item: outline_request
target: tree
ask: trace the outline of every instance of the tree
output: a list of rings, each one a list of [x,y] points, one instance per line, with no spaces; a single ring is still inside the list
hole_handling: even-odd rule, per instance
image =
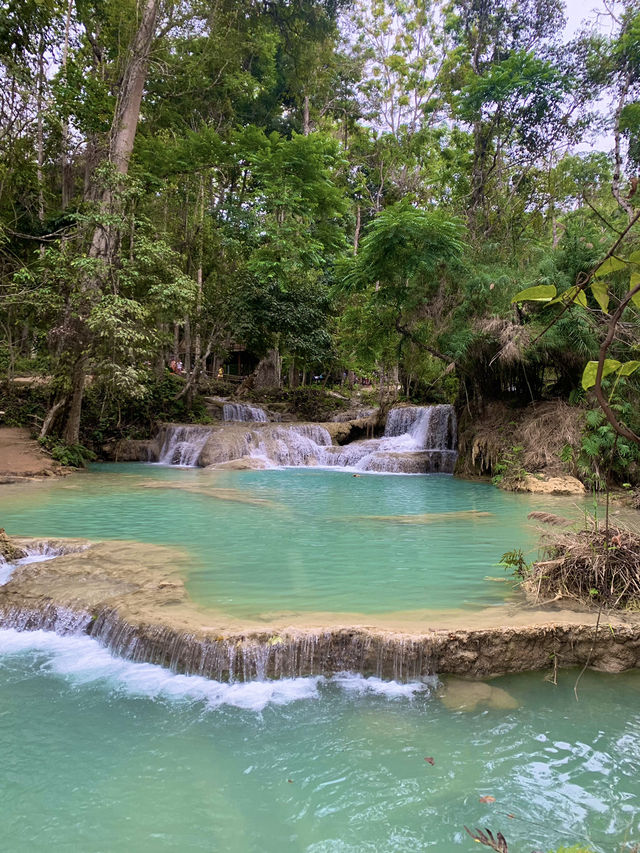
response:
[[[389,344],[394,343],[396,359],[400,354],[404,341],[410,341],[447,364],[453,360],[438,350],[420,326],[425,317],[424,310],[439,288],[439,277],[446,268],[456,264],[463,253],[462,226],[438,210],[426,210],[413,207],[409,202],[403,201],[384,209],[371,223],[356,255],[345,267],[340,288],[345,293],[358,293],[371,307],[378,317],[376,334],[383,349],[389,350]]]

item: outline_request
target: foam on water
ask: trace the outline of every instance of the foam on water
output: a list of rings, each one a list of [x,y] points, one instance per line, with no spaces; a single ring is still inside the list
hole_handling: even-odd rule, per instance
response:
[[[392,699],[410,699],[432,688],[437,679],[404,684],[384,681],[379,678],[344,673],[330,679],[320,676],[229,683],[211,680],[198,676],[178,674],[155,664],[131,662],[113,655],[95,640],[85,635],[63,636],[45,630],[21,631],[10,629],[0,629],[0,656],[33,654],[46,656],[46,660],[40,664],[41,670],[65,677],[73,684],[103,683],[113,690],[135,696],[191,703],[202,703],[211,709],[227,706],[259,712],[269,705],[281,706],[297,701],[319,698],[322,686],[333,684],[350,695],[376,694]]]

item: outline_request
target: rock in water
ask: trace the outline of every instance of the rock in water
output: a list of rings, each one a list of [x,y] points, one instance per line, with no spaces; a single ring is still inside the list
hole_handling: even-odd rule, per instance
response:
[[[442,702],[449,710],[460,711],[473,711],[480,705],[495,709],[511,710],[519,707],[518,701],[505,690],[480,681],[469,681],[458,679],[447,679],[439,693]]]
[[[4,528],[0,528],[0,556],[8,563],[13,563],[27,556],[26,552],[17,546],[13,544],[5,532]]]

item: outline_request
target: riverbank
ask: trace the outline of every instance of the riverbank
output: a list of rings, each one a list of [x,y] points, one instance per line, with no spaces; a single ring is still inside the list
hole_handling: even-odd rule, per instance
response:
[[[18,480],[53,476],[66,474],[69,470],[57,462],[31,437],[30,432],[27,428],[13,427],[1,427],[0,432],[0,483],[12,482]]]

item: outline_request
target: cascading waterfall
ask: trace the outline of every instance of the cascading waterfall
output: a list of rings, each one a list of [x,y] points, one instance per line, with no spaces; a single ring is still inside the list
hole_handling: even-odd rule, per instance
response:
[[[262,434],[257,443],[249,449],[247,455],[264,458],[279,466],[307,466],[314,465],[345,468],[373,472],[412,473],[441,473],[452,474],[457,456],[456,446],[457,436],[456,418],[453,407],[448,404],[422,407],[402,407],[389,411],[385,433],[382,438],[356,441],[343,446],[333,446],[328,432],[318,425],[307,425],[284,427]]]
[[[27,555],[12,563],[6,561],[0,554],[0,587],[8,582],[18,566],[47,561],[76,549],[67,547],[60,547],[45,541],[31,545],[24,549]],[[78,545],[76,550],[84,550],[85,546]]]
[[[211,428],[206,426],[188,425],[168,425],[161,430],[160,438],[160,449],[157,460],[164,465],[175,465],[185,467],[192,467],[197,466],[200,455],[211,433]]]
[[[86,611],[48,603],[40,608],[13,608],[0,611],[1,627],[25,631],[48,630],[63,636],[88,634],[117,656],[130,661],[153,663],[187,675],[198,675],[218,681],[236,682],[324,675],[351,672],[403,682],[417,679],[434,674],[431,639],[375,634],[367,631],[338,629],[281,636],[263,635],[219,637],[204,637],[169,626],[128,623],[114,610],[104,609],[94,618]]]
[[[345,467],[365,471],[404,473],[453,473],[456,459],[457,426],[454,408],[448,404],[422,407],[399,407],[391,410],[388,415],[385,432],[382,438],[357,441],[342,447],[330,447],[323,464]]]
[[[237,403],[225,403],[223,406],[223,419],[226,423],[230,421],[237,422],[268,422],[269,418],[262,408],[245,404]]]
[[[225,408],[241,409],[246,430],[238,423],[224,427],[167,425],[163,427],[158,438],[159,451],[157,457],[161,463],[180,466],[215,465],[243,458],[259,459],[268,467],[308,467],[312,466],[339,467],[361,471],[403,473],[453,473],[456,459],[456,417],[452,406],[398,407],[389,412],[385,433],[381,438],[355,441],[343,446],[334,446],[329,432],[320,424],[259,424],[246,413],[264,411],[239,404],[225,404]]]
[[[278,466],[306,467],[326,464],[326,454],[332,445],[331,436],[325,428],[316,424],[300,424],[302,425],[280,426],[259,435],[257,445],[251,448],[248,455],[265,459]]]

